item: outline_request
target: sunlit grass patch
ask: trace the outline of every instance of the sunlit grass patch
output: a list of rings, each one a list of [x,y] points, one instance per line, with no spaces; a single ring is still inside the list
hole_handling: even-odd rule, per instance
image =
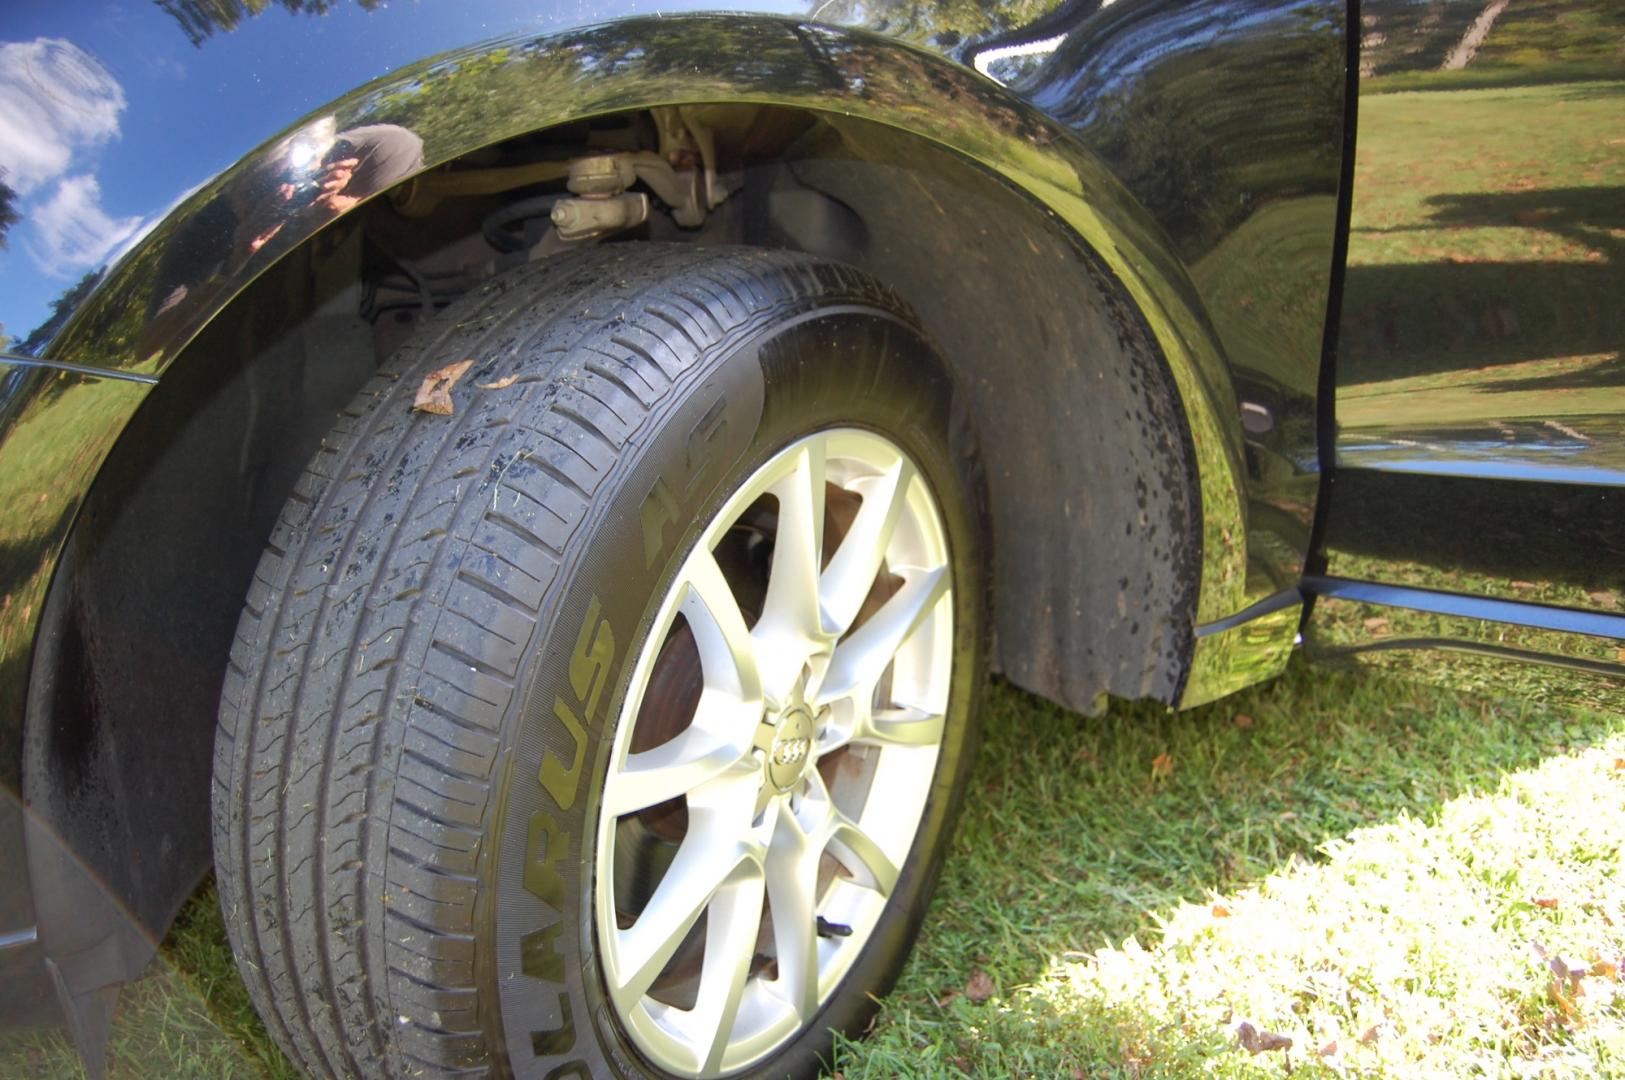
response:
[[[1300,667],[1280,683],[1186,716],[1167,717],[1137,706],[1075,724],[1008,690],[991,697],[989,747],[955,855],[913,961],[868,1041],[846,1045],[836,1065],[846,1078],[893,1076],[1583,1075],[1625,1070],[1625,1001],[1615,980],[1625,947],[1625,737],[1617,720],[1489,703],[1397,682],[1338,677]],[[974,971],[989,972],[998,992],[980,1004],[963,993]]]
[[[1201,1048],[1216,1075],[1286,1072],[1290,1066],[1433,1075],[1571,1075],[1625,1068],[1625,1011],[1618,970],[1625,948],[1625,894],[1620,847],[1625,838],[1625,772],[1614,765],[1625,744],[1617,737],[1604,745],[1511,776],[1494,794],[1466,795],[1448,804],[1430,821],[1408,816],[1328,843],[1322,864],[1294,863],[1253,888],[1173,910],[1150,951],[1134,942],[1056,961],[1020,998],[1013,1012],[1113,1017],[1122,1063],[1138,1056],[1152,1072]],[[1253,1054],[1234,1035],[1242,1022],[1292,1040],[1292,1048]]]

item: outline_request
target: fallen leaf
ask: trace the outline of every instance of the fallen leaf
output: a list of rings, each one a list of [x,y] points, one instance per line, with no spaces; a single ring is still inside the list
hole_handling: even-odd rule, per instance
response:
[[[975,1003],[984,1002],[994,994],[995,988],[993,981],[983,970],[977,969],[970,977],[966,985],[964,993],[969,1000]]]
[[[1272,1032],[1259,1030],[1250,1023],[1243,1021],[1237,1028],[1238,1041],[1242,1048],[1253,1054],[1279,1050],[1289,1050],[1293,1045],[1293,1039]]]
[[[1589,970],[1590,976],[1606,978],[1615,982],[1619,982],[1620,972],[1618,964],[1607,960],[1598,960],[1591,965]]]
[[[1094,756],[1093,751],[1086,747],[1078,749],[1073,756],[1074,762],[1082,763],[1093,760]]]
[[[1572,996],[1584,996],[1581,981],[1589,972],[1589,968],[1584,965],[1576,968],[1568,964],[1560,954],[1548,960],[1548,967],[1555,979],[1569,983],[1568,993]]]
[[[1374,1025],[1361,1034],[1359,1040],[1362,1044],[1369,1045],[1377,1040],[1379,1033],[1378,1026]]]
[[[1151,767],[1151,773],[1154,778],[1169,777],[1173,771],[1173,760],[1168,753],[1162,752],[1154,758]]]
[[[1533,590],[1537,587],[1535,583],[1526,581],[1515,580],[1510,582],[1510,585],[1514,590],[1523,591]]]
[[[947,989],[937,996],[937,1004],[941,1007],[945,1007],[963,995],[958,989]]]
[[[1625,771],[1625,758],[1616,758],[1614,760],[1613,767],[1615,771]]]
[[[1338,1052],[1338,1043],[1334,1040],[1319,1048],[1317,1055],[1323,1058],[1334,1057]]]
[[[1211,913],[1214,918],[1229,918],[1231,914],[1230,910],[1222,904],[1214,904],[1211,908]]]
[[[960,1056],[956,1056],[948,1059],[949,1063],[966,1075],[970,1075],[971,1071],[971,1066],[969,1060]]]
[[[1243,713],[1237,713],[1233,719],[1233,723],[1237,728],[1245,730],[1253,728],[1255,724],[1254,718],[1247,714]]]
[[[515,373],[496,380],[492,382],[476,384],[479,389],[495,390],[502,389],[512,385],[519,379],[519,373]]]
[[[1538,907],[1545,909],[1555,909],[1559,907],[1559,901],[1555,898],[1533,898],[1532,902]]]
[[[454,407],[449,391],[472,365],[474,360],[470,359],[444,366],[425,376],[414,398],[413,409],[437,415],[453,415]]]
[[[1372,633],[1385,633],[1389,625],[1389,621],[1387,617],[1377,616],[1375,617],[1367,618],[1363,620],[1363,625],[1366,630]]]
[[[1591,600],[1601,606],[1608,607],[1617,607],[1619,604],[1619,598],[1617,594],[1611,591],[1604,590],[1589,593],[1588,595]]]

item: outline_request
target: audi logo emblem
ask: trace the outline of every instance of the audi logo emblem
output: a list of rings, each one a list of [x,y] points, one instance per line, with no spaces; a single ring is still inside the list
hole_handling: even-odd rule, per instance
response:
[[[774,763],[780,765],[790,765],[798,762],[805,758],[810,748],[810,740],[804,736],[775,742],[772,751]]]

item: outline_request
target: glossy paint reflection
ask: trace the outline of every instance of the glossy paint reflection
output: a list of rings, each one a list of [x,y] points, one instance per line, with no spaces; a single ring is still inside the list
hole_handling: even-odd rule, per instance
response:
[[[1337,462],[1344,475],[1332,500],[1328,542],[1331,573],[1528,600],[1555,593],[1574,606],[1615,611],[1625,524],[1617,488],[1625,487],[1625,155],[1619,137],[1625,130],[1625,8],[1608,0],[1542,0],[1508,5],[1374,1],[1363,4],[1359,145],[1337,372]]]
[[[1236,395],[1236,419],[1245,435],[1249,513],[1256,543],[1249,553],[1250,599],[1293,586],[1302,569],[1318,481],[1315,405],[1326,304],[1329,294],[1344,118],[1345,12],[1341,2],[1207,3],[1159,0],[1111,5],[1056,45],[1052,60],[1015,88],[1066,124],[1103,160],[1172,240],[1225,352]]]
[[[1317,598],[1315,624],[1307,644],[1308,654],[1317,661],[1368,667],[1478,694],[1512,693],[1529,702],[1577,707],[1616,716],[1625,711],[1625,665],[1618,662],[1619,638],[1513,625],[1498,621],[1336,597]]]
[[[944,51],[1017,27],[1048,12],[1057,0],[1016,0],[986,5],[917,0],[848,1],[758,0],[722,5],[712,0],[602,0],[590,4],[485,0],[477,6],[430,2],[383,5],[373,0],[166,1],[123,5],[67,0],[60,3],[8,6],[0,51],[0,185],[0,289],[0,348],[33,355],[49,341],[84,290],[76,288],[117,261],[187,197],[267,140],[360,86],[430,56],[506,36],[532,37],[628,17],[678,15],[721,7],[758,14],[816,17],[821,24],[869,28]]]

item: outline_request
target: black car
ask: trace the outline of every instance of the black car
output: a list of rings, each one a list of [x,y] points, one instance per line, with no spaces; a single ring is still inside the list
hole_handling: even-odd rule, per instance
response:
[[[311,1076],[810,1076],[836,1032],[860,1032],[906,954],[930,895],[975,743],[977,689],[989,672],[1087,715],[1113,696],[1191,707],[1280,673],[1292,652],[1614,707],[1625,675],[1625,152],[1625,8],[1609,0],[871,0],[688,2],[383,4],[373,0],[157,0],[156,4],[16,4],[5,9],[0,84],[0,1022],[67,1024],[94,1073],[115,1000],[211,864],[244,981],[279,1046]]]

